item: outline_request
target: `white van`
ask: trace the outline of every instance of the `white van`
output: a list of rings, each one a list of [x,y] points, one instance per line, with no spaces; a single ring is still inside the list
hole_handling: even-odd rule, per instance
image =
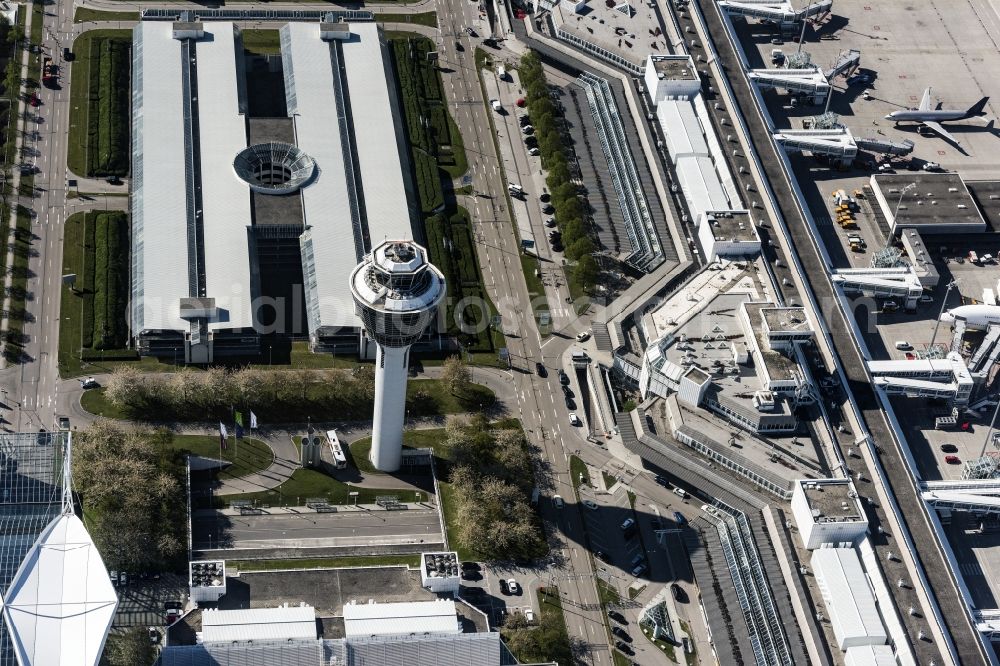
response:
[[[677,487],[675,487],[672,491],[673,493],[683,499],[687,499],[687,495],[686,491],[681,488]]]
[[[912,345],[907,341],[903,340],[898,340],[900,341],[895,341],[894,345],[897,350],[907,351],[912,349]]]

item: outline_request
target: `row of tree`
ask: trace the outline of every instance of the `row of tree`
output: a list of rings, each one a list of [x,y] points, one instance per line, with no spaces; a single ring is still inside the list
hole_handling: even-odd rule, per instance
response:
[[[450,418],[446,428],[450,454],[449,479],[455,490],[458,538],[463,545],[487,560],[536,557],[546,549],[537,516],[530,505],[530,496],[533,485],[533,470],[528,443],[521,429],[498,429],[484,416]]]
[[[530,49],[521,59],[518,71],[524,91],[527,104],[542,160],[547,173],[546,184],[556,211],[555,217],[562,236],[566,258],[576,262],[573,277],[584,290],[590,290],[596,282],[599,271],[593,253],[596,248],[589,234],[589,218],[585,203],[579,196],[577,184],[572,182],[570,167],[571,152],[567,147],[563,132],[562,112],[553,99],[538,54]]]

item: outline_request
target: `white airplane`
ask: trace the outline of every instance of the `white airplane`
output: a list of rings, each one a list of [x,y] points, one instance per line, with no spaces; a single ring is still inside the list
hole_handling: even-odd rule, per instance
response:
[[[961,306],[947,310],[941,315],[940,320],[945,323],[953,323],[957,320],[963,320],[967,328],[974,329],[985,329],[990,325],[1000,325],[1000,306],[981,304]]]
[[[908,121],[916,122],[920,124],[954,144],[959,144],[958,140],[945,130],[940,123],[946,121],[962,120],[979,117],[986,115],[984,108],[990,97],[985,97],[966,110],[931,108],[930,103],[930,96],[931,88],[927,87],[924,92],[918,109],[896,111],[886,115],[885,119],[898,123]]]

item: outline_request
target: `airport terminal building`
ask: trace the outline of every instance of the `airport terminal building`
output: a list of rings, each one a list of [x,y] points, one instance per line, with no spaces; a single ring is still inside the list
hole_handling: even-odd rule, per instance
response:
[[[240,30],[231,22],[146,21],[134,27],[132,114],[132,283],[130,323],[139,353],[198,363],[259,354],[265,334],[309,336],[312,349],[368,354],[368,346],[349,291],[349,274],[365,253],[384,239],[413,239],[414,211],[403,129],[389,51],[376,23],[290,22],[280,29],[280,55],[262,56],[244,53]]]

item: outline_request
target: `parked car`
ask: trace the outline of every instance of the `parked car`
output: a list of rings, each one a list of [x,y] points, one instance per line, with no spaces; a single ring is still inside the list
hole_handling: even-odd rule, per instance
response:
[[[945,462],[949,464],[960,464],[961,462],[960,458],[955,455],[946,455],[945,458]]]
[[[505,595],[509,595],[511,594],[508,582],[503,579],[499,579],[499,585],[501,593]]]
[[[540,155],[540,150],[536,147],[532,147],[528,149],[528,154],[532,156],[536,156]]]
[[[631,646],[623,641],[620,640],[615,642],[615,648],[625,654],[630,656],[634,654],[634,651]]]
[[[539,200],[544,203],[548,203],[551,199],[551,195],[547,192],[544,192],[539,195]]]
[[[547,370],[544,364],[540,362],[535,363],[536,374],[541,378],[547,377]]]
[[[576,413],[570,413],[569,420],[571,425],[577,427],[581,425],[582,423]]]
[[[594,554],[595,557],[601,561],[606,563],[610,563],[610,559],[608,555],[603,551],[596,551]]]
[[[563,508],[564,504],[563,498],[559,495],[555,495],[551,498],[555,507],[560,509]]]
[[[599,506],[597,503],[591,500],[586,499],[581,502],[584,506],[591,510],[598,510]]]
[[[677,511],[673,512],[674,521],[680,526],[686,525],[688,521],[684,516],[684,515]]]
[[[958,447],[956,445],[952,444],[945,443],[940,446],[940,451],[947,453],[955,453],[958,451]]]
[[[608,617],[613,620],[622,624],[628,624],[628,620],[618,611],[614,610],[608,610]]]
[[[570,386],[566,385],[562,385],[562,388],[561,386],[563,392],[566,397],[574,397],[574,394]]]
[[[526,135],[533,134],[534,132],[534,127],[531,125],[527,125],[523,126],[521,131]]]
[[[666,478],[660,475],[656,475],[654,478],[656,483],[664,487],[669,487],[669,483]]]
[[[483,577],[480,571],[469,569],[463,569],[461,573],[461,578],[464,580],[477,581],[482,580]]]
[[[461,567],[464,569],[470,570],[481,571],[481,566],[478,562],[470,561],[462,562]]]
[[[556,222],[554,218],[550,217],[545,219],[544,224],[547,228],[552,228],[556,227]]]
[[[584,331],[576,335],[577,341],[582,342],[588,340],[591,336],[591,331]]]
[[[564,370],[560,369],[559,372],[559,378],[560,384],[567,385],[571,382]]]
[[[683,602],[687,599],[686,594],[682,588],[676,583],[671,583],[671,593],[675,601]]]
[[[572,397],[567,395],[565,398],[565,402],[567,409],[574,410],[576,409],[576,404]],[[572,423],[572,417],[571,420]]]
[[[515,579],[511,578],[506,581],[510,594],[515,595],[521,595],[521,589],[519,585]]]
[[[630,635],[626,630],[619,626],[614,626],[612,629],[612,633],[617,637],[627,642],[631,643],[633,639]]]

